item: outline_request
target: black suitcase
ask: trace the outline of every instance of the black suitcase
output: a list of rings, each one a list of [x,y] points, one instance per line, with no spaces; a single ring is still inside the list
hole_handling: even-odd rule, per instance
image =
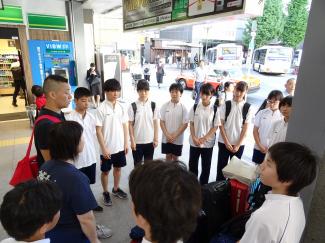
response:
[[[195,231],[190,238],[186,243],[209,243],[211,239],[218,231],[221,225],[228,221],[231,217],[230,204],[230,185],[227,180],[210,183],[202,186],[202,210],[201,214],[198,219],[198,224]]]

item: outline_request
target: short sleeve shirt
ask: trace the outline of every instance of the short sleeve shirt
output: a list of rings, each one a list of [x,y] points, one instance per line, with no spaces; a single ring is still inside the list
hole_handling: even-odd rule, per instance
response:
[[[214,105],[212,101],[209,106],[204,106],[201,102],[197,105],[195,113],[194,111],[194,107],[190,110],[189,117],[190,122],[194,122],[194,126],[195,136],[199,138],[200,138],[204,136],[209,132],[211,128],[220,126],[221,124],[220,120],[219,109],[217,110],[215,116],[214,121],[213,123],[214,109]],[[203,148],[209,148],[213,147],[215,143],[215,139],[216,135],[214,135],[208,139],[203,145],[200,146]],[[190,136],[189,141],[191,146],[196,147],[197,147],[194,143],[192,139],[192,136]]]
[[[75,228],[81,228],[80,224],[77,218],[77,215],[82,215],[92,210],[97,207],[97,203],[91,190],[89,183],[89,179],[73,165],[67,162],[62,161],[58,160],[51,160],[41,166],[38,179],[43,180],[48,179],[56,183],[61,190],[63,194],[63,204],[61,209],[61,213],[59,221],[57,227],[61,226]]]
[[[206,70],[205,68],[197,67],[195,71],[196,82],[204,82],[206,77]]]
[[[177,131],[181,126],[188,123],[188,111],[184,105],[180,102],[176,103],[169,101],[162,106],[160,110],[160,119],[165,122],[166,130],[167,128],[168,133],[173,133]],[[174,143],[174,144],[179,145],[183,145],[184,133],[183,133],[179,136],[178,136]],[[162,142],[165,143],[167,142],[166,137],[163,133],[162,138]]]
[[[120,101],[116,101],[115,106],[109,101],[105,100],[105,101],[101,103],[97,109],[96,118],[96,126],[101,127],[103,132],[104,140],[105,145],[111,154],[114,154],[124,150],[124,135],[123,124],[127,124],[128,120],[127,112],[124,106]]]
[[[263,146],[268,147],[269,143],[269,139],[270,135],[269,134],[271,131],[273,124],[283,119],[283,117],[280,111],[279,110],[273,111],[271,109],[267,108],[260,111],[259,111],[255,117],[254,122],[254,126],[259,129],[258,130],[260,140]],[[255,148],[258,149],[258,147],[255,143]]]
[[[95,163],[98,159],[97,153],[96,150],[97,145],[96,132],[96,120],[94,115],[89,112],[86,112],[85,116],[83,118],[81,114],[74,110],[70,113],[65,115],[66,119],[78,122],[83,128],[83,135],[85,143],[83,151],[75,158],[75,167],[78,169],[85,167],[87,167]]]
[[[47,150],[49,149],[48,145],[49,141],[49,132],[51,125],[55,123],[47,119],[44,119],[39,122],[34,128],[34,135],[35,145],[37,152],[37,160],[41,165],[45,162],[42,155],[40,150]],[[66,120],[65,119],[63,112],[59,113],[50,110],[45,108],[44,108],[40,110],[39,116],[45,115],[49,115],[57,118],[62,121]]]
[[[243,117],[242,112],[245,101],[242,101],[238,103],[232,100],[231,103],[231,109],[226,122],[224,123],[224,127],[227,137],[229,141],[232,145],[236,145],[238,143],[243,124]],[[246,119],[244,123],[251,124],[253,121],[254,114],[253,116],[252,106],[251,105],[248,111]],[[224,121],[225,120],[226,110],[226,104],[225,104],[221,106],[220,111],[220,119]],[[224,143],[224,141],[220,133],[218,141],[222,143]],[[244,139],[243,144],[245,144],[245,140]]]
[[[301,237],[305,226],[305,216],[302,202],[300,198],[277,194],[267,194],[266,199],[262,206],[252,214],[246,225],[246,229],[240,243],[259,243],[263,242],[286,243],[299,243]]]
[[[283,119],[274,123],[269,134],[269,145],[267,146],[271,147],[274,144],[280,142],[284,142],[285,140],[287,131],[288,123],[283,120],[285,119]]]
[[[160,119],[159,118],[159,109],[156,104],[154,111],[155,112],[152,111],[151,102],[150,100],[145,101],[147,102],[142,102],[138,100],[135,103],[137,107],[135,117],[134,115],[134,111],[131,104],[129,107],[128,112],[129,121],[134,123],[134,133],[135,143],[138,144],[143,144],[152,143],[154,139],[154,120]]]

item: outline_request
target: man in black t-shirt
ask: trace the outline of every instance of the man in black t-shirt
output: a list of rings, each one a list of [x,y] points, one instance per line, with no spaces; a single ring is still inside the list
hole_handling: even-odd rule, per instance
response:
[[[64,122],[65,119],[61,109],[68,107],[72,98],[70,86],[67,79],[63,77],[56,75],[49,75],[45,80],[43,86],[43,90],[46,97],[46,105],[42,108],[40,112],[39,117],[43,115],[49,115]],[[37,160],[40,166],[46,161],[51,160],[50,153],[48,148],[49,134],[49,130],[51,125],[55,122],[48,119],[44,119],[35,125],[34,131],[35,139],[35,145],[37,152]]]

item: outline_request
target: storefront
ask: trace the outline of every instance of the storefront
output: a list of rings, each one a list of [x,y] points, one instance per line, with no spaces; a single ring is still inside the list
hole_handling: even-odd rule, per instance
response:
[[[71,80],[71,85],[76,85],[73,55],[73,51],[66,13],[65,3],[61,1],[48,1],[48,9],[44,8],[37,8],[37,0],[14,2],[12,3],[21,6],[10,5],[11,0],[9,0],[9,4],[4,6],[4,9],[0,10],[0,121],[3,120],[17,119],[26,117],[25,100],[20,98],[24,95],[18,95],[17,100],[17,107],[13,105],[14,82],[11,67],[19,61],[26,85],[28,103],[33,103],[33,97],[30,91],[32,86],[37,83],[41,85],[46,75],[60,73],[64,72]],[[37,51],[31,48],[32,43],[39,42],[43,42],[42,62],[35,62],[35,53],[37,56]],[[40,73],[40,70],[49,70],[37,79],[35,73]],[[54,14],[65,14],[61,16],[48,15],[52,8]],[[60,46],[64,48],[68,46],[67,50],[57,49]],[[60,43],[64,45],[51,45]],[[21,89],[20,94],[24,94]]]

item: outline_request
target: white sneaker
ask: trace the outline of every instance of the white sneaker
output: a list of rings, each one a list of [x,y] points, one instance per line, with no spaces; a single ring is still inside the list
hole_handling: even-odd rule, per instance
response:
[[[112,230],[107,227],[103,225],[97,224],[96,226],[96,230],[98,239],[104,239],[108,238],[112,236]]]

